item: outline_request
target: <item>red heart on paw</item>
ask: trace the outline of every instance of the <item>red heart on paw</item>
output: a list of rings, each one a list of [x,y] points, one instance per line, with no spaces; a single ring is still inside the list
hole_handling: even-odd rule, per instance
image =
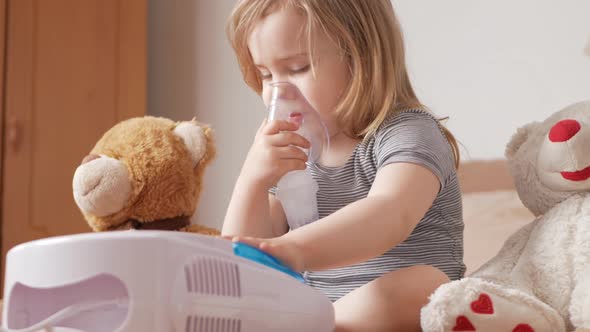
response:
[[[456,323],[455,327],[453,327],[452,331],[476,331],[475,327],[472,324],[467,317],[463,316],[458,316],[456,319]]]
[[[535,332],[535,331],[530,325],[526,324],[519,324],[511,331],[514,332]]]
[[[494,312],[493,304],[491,299],[487,294],[483,293],[482,293],[477,300],[472,302],[471,304],[471,308],[473,312],[480,314],[493,314]]]

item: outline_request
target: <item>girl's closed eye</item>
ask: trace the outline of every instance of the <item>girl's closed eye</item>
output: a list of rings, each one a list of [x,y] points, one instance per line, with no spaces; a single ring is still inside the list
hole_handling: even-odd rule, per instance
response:
[[[308,72],[311,66],[309,65],[304,65],[306,66],[297,67],[290,69],[289,70],[290,75],[296,75]],[[262,81],[266,81],[271,80],[273,76],[271,72],[267,71],[264,71],[260,70],[259,73],[260,78]]]
[[[259,75],[261,79],[261,80],[266,81],[272,79],[272,73],[271,73],[267,71],[261,71],[263,70],[259,71]]]
[[[307,65],[300,67],[292,69],[291,68],[291,73],[293,74],[297,74],[304,73],[308,71],[310,67],[310,65]]]

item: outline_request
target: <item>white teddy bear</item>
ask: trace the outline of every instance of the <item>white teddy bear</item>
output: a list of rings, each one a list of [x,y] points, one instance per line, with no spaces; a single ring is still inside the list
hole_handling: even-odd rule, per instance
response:
[[[569,106],[553,115],[541,123],[535,121],[519,129],[508,144],[506,154],[519,197],[523,203],[536,217],[534,221],[520,229],[508,239],[499,253],[470,276],[441,286],[431,297],[429,304],[422,309],[422,327],[424,331],[468,331],[555,332],[586,328],[590,328],[590,100]]]

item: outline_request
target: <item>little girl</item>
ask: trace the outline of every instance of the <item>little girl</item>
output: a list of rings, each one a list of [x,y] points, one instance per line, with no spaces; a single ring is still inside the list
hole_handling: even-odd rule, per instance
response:
[[[221,233],[240,241],[254,245],[274,256],[297,271],[305,271],[306,283],[327,295],[334,303],[337,331],[419,331],[420,308],[426,303],[429,295],[442,283],[462,277],[465,269],[463,262],[463,228],[461,198],[456,173],[459,157],[455,139],[421,104],[414,93],[407,74],[401,30],[389,0],[241,0],[236,5],[228,23],[228,34],[247,84],[258,93],[268,106],[272,82],[289,82],[297,87],[326,123],[331,140],[330,149],[309,169],[320,187],[317,196],[320,219],[299,228],[289,224],[280,203],[270,190],[286,172],[305,169],[307,158],[300,148],[309,148],[309,142],[295,133],[299,125],[285,121],[262,122],[237,181]]]

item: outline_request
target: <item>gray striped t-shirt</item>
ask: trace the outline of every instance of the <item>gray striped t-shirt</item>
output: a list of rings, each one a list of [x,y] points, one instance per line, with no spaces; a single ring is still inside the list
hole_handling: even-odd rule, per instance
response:
[[[429,113],[419,110],[408,110],[388,117],[371,138],[358,143],[345,165],[338,167],[327,167],[320,165],[311,165],[310,170],[319,187],[317,194],[319,217],[323,218],[351,203],[366,197],[372,185],[378,170],[388,164],[399,162],[419,164],[431,170],[438,178],[441,185],[440,190],[433,204],[408,238],[382,255],[364,262],[350,266],[322,271],[309,271],[305,273],[306,283],[323,292],[333,301],[388,272],[405,267],[416,265],[430,265],[436,267],[446,273],[450,279],[455,280],[463,276],[465,269],[463,261],[463,228],[461,195],[454,164],[454,158],[450,144],[442,132],[435,118]]]

